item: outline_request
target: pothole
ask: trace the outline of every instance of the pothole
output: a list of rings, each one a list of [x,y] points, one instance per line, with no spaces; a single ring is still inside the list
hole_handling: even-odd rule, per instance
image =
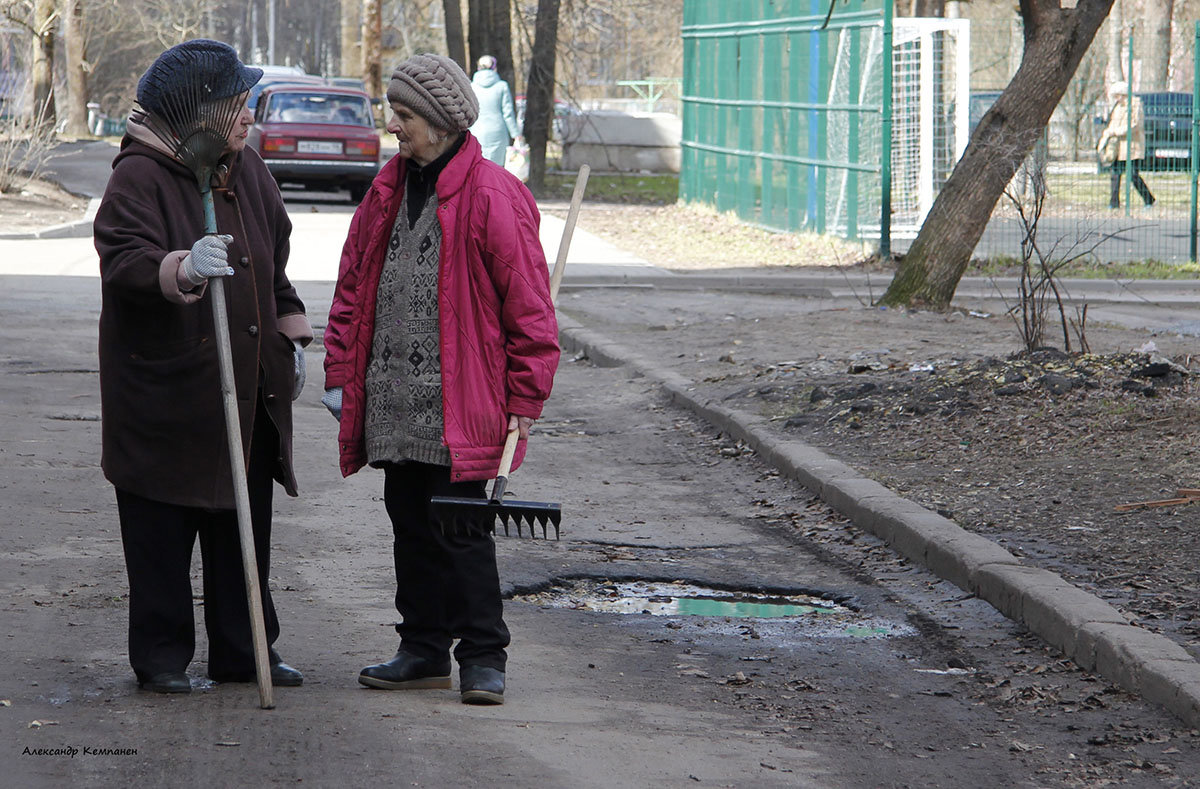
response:
[[[805,629],[809,635],[835,635],[864,638],[910,635],[916,632],[908,625],[872,617],[849,607],[815,595],[786,595],[716,589],[678,582],[626,581],[619,582],[582,579],[564,583],[539,592],[517,596],[515,600],[547,607],[606,613],[678,617],[685,620],[715,620],[725,622],[748,620],[760,628],[764,623]]]

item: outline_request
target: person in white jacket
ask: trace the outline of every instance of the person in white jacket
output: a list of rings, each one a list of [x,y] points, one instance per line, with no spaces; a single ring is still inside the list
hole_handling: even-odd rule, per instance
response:
[[[479,103],[479,117],[470,128],[470,133],[478,139],[482,147],[484,157],[501,166],[505,164],[506,150],[512,140],[521,141],[521,131],[516,120],[513,98],[508,84],[500,78],[496,70],[496,59],[490,55],[483,55],[477,62],[477,70],[470,81]]]

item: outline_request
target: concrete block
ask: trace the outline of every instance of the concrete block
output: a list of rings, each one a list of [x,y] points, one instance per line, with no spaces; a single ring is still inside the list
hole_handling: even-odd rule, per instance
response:
[[[1080,632],[1087,624],[1098,623],[1124,625],[1127,621],[1118,610],[1091,594],[1061,580],[1056,584],[1049,583],[1032,585],[1027,589],[1022,602],[1024,624],[1033,632],[1070,657],[1075,658]]]
[[[1082,630],[1095,634],[1094,642],[1095,670],[1108,679],[1133,692],[1139,692],[1140,680],[1140,666],[1151,661],[1165,660],[1186,662],[1193,660],[1184,648],[1165,637],[1129,624],[1089,624]]]
[[[891,522],[891,547],[909,559],[922,565],[926,564],[928,551],[932,544],[962,531],[957,526],[943,517],[914,504],[913,509]]]
[[[874,510],[866,519],[863,525],[899,552],[896,542],[898,532],[902,541],[913,530],[912,523],[930,516],[940,517],[915,503],[889,491],[890,498],[876,498],[869,501]],[[928,550],[928,541],[924,541],[922,551]],[[925,562],[923,556],[916,561]]]
[[[1200,728],[1200,664],[1193,660],[1184,661],[1155,659],[1141,665],[1139,692],[1145,700],[1164,706],[1193,728]]]
[[[563,147],[564,169],[573,170],[585,163],[598,171],[639,172],[680,172],[682,124],[678,116],[662,113],[626,113],[610,111],[591,111],[568,118]]]
[[[680,117],[669,113],[630,113],[608,110],[596,110],[573,115],[567,119],[565,138],[569,144],[578,144],[608,146],[678,147],[682,137],[682,122]]]
[[[945,533],[927,544],[925,564],[931,571],[967,592],[974,593],[977,574],[983,566],[995,564],[1019,564],[1017,558],[1000,546],[986,538],[968,531],[949,522],[957,531],[947,529]]]
[[[852,468],[817,449],[801,442],[792,440],[787,441],[771,439],[772,453],[777,455],[779,459],[777,467],[784,474],[797,481],[815,494],[823,498],[825,487],[830,480],[855,474]]]
[[[1066,584],[1058,575],[1045,570],[1005,562],[985,565],[977,569],[974,578],[975,594],[1014,621],[1025,623],[1024,607],[1027,591],[1035,587],[1045,588],[1048,594],[1061,589]]]
[[[886,505],[891,499],[896,498],[894,493],[879,483],[866,477],[854,473],[849,475],[837,476],[827,480],[822,491],[822,499],[833,508],[853,521],[856,525],[880,536],[878,532],[878,520],[875,515],[879,508]]]

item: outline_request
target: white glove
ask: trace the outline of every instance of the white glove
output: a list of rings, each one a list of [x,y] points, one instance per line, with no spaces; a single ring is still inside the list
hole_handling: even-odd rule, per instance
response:
[[[189,255],[182,264],[182,274],[193,287],[201,285],[210,277],[234,275],[234,269],[228,265],[228,246],[234,241],[231,235],[207,235],[198,240],[192,247]]]
[[[340,422],[342,411],[342,401],[343,387],[334,387],[325,390],[325,394],[322,398],[322,402],[336,419]]]
[[[298,399],[306,381],[306,366],[303,346],[300,343],[293,340],[294,348],[294,360],[295,380],[292,400],[294,401]]]

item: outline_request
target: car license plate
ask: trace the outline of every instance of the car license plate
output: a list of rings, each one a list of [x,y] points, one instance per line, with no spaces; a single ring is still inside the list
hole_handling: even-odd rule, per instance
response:
[[[1185,149],[1159,149],[1155,151],[1155,156],[1158,158],[1186,158],[1189,156],[1189,152]]]
[[[304,140],[300,140],[297,144],[297,152],[303,154],[332,154],[339,155],[343,153],[343,146],[341,142],[335,142]]]

